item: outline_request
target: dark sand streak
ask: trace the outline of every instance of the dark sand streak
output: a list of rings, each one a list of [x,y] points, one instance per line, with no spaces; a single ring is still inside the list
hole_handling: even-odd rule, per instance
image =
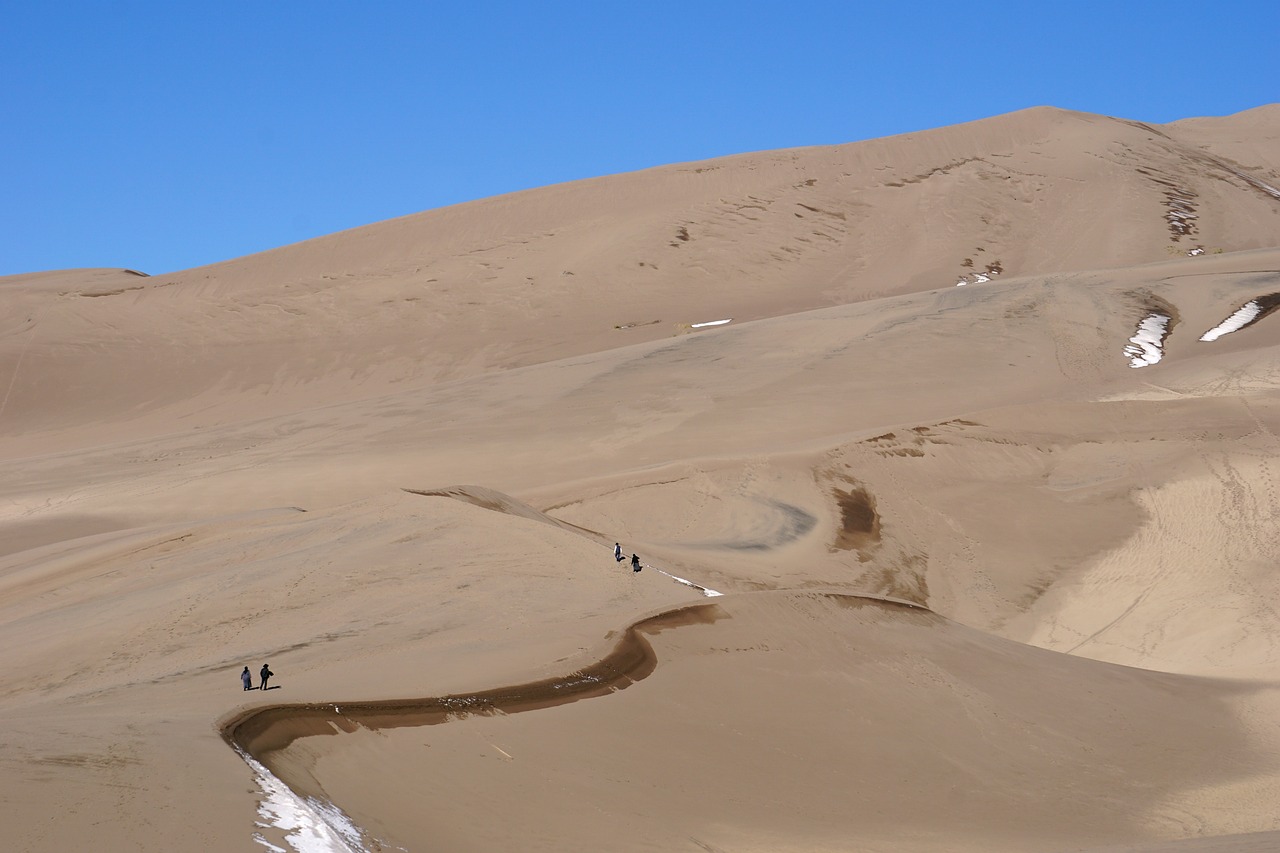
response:
[[[223,739],[261,761],[265,754],[288,747],[296,738],[354,732],[361,727],[374,730],[412,726],[435,725],[466,716],[518,712],[552,707],[621,690],[650,675],[658,663],[652,647],[642,635],[688,624],[713,622],[725,615],[715,603],[689,606],[644,619],[628,628],[609,654],[597,662],[568,675],[472,693],[423,698],[278,705],[246,711],[231,718],[220,727]]]
[[[711,624],[729,615],[716,602],[682,607],[640,620],[627,628],[611,652],[599,661],[567,675],[472,693],[423,698],[277,705],[247,710],[232,716],[218,728],[228,744],[267,764],[266,754],[285,749],[298,738],[354,732],[361,728],[376,730],[414,726],[436,725],[468,716],[520,712],[553,707],[620,691],[649,676],[657,667],[657,656],[645,636],[691,624]],[[932,613],[927,608],[910,602],[877,596],[834,593],[817,593],[847,606],[880,605]]]

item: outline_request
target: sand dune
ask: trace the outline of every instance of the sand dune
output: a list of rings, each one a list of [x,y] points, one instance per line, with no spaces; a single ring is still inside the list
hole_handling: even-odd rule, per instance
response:
[[[577,850],[1262,850],[1275,846],[1280,652],[1276,571],[1280,267],[1280,110],[1274,107],[1159,126],[1045,108],[863,144],[742,155],[557,186],[403,218],[196,270],[153,276],[115,269],[0,278],[0,639],[9,653],[0,681],[0,820],[12,849]],[[266,661],[280,689],[243,694],[237,675]],[[640,574],[613,560],[613,542],[645,561]]]
[[[9,312],[0,347],[0,375],[12,375],[0,429],[14,438],[37,431],[46,448],[54,431],[70,431],[65,447],[103,434],[119,439],[229,422],[382,393],[404,387],[662,339],[693,323],[731,317],[740,322],[991,278],[1117,267],[1188,254],[1271,247],[1280,222],[1271,188],[1280,187],[1280,168],[1269,144],[1280,124],[1275,108],[1163,127],[1040,107],[955,127],[847,145],[750,154],[550,187],[406,217],[203,268],[149,277],[106,270],[0,278]]]
[[[810,594],[752,593],[698,606],[698,620],[686,609],[640,623],[636,630],[657,652],[657,670],[626,690],[538,712],[496,702],[492,713],[468,714],[464,706],[409,718],[419,727],[387,727],[358,708],[328,709],[335,728],[259,754],[297,791],[335,798],[356,821],[390,844],[423,838],[442,849],[488,851],[518,840],[525,849],[589,849],[600,844],[630,849],[861,850],[1041,850],[1047,837],[1062,848],[1169,831],[1229,832],[1264,817],[1277,783],[1256,778],[1275,758],[1232,722],[1232,707],[1257,687],[1109,666],[1002,641],[917,609],[859,598]],[[1223,800],[1225,789],[1251,805]],[[486,816],[497,806],[504,810],[501,821]]]

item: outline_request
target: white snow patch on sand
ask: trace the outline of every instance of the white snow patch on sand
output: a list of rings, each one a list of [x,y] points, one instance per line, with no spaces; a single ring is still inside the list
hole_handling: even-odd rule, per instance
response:
[[[1124,348],[1124,354],[1129,357],[1131,368],[1140,368],[1158,363],[1163,357],[1163,344],[1170,318],[1164,314],[1152,313],[1140,322],[1135,333]]]
[[[723,593],[707,588],[688,580],[674,575],[650,564],[644,564],[644,567],[649,568],[677,582],[698,590],[708,597],[722,596]]]
[[[723,596],[723,593],[704,587],[693,582],[673,575],[655,567],[649,566],[656,571],[680,583],[691,587],[700,591],[707,597]]]
[[[1237,331],[1252,322],[1262,310],[1261,305],[1255,301],[1249,301],[1216,327],[1210,330],[1200,337],[1200,341],[1213,341],[1227,334]]]
[[[724,319],[691,324],[691,328],[699,328],[723,325],[731,322],[733,318]]]
[[[262,794],[259,806],[260,828],[274,828],[284,831],[286,843],[297,853],[368,853],[360,830],[342,811],[332,804],[313,798],[301,798],[259,762],[241,750],[236,750],[255,773],[255,779]],[[272,844],[260,833],[253,833],[253,840],[274,853],[290,853],[285,849]]]

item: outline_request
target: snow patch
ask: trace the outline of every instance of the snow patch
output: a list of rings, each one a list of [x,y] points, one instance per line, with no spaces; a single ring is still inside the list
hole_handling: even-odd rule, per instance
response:
[[[1230,169],[1232,173],[1246,182],[1255,188],[1279,200],[1280,200],[1280,190],[1252,176],[1233,169]]]
[[[1182,237],[1197,233],[1197,216],[1195,202],[1197,194],[1193,191],[1165,180],[1158,180],[1165,188],[1164,193],[1167,210],[1164,216],[1173,239],[1176,243]]]
[[[722,596],[723,593],[704,587],[693,582],[676,576],[655,567],[648,566],[658,572],[680,583],[698,590],[708,597]]]
[[[723,593],[707,588],[688,580],[674,575],[650,564],[644,564],[644,568],[649,568],[677,582],[695,589],[703,593],[704,596],[711,597],[722,596]]]
[[[723,325],[731,322],[733,318],[724,319],[691,324],[691,328],[699,328]]]
[[[1135,333],[1124,348],[1124,354],[1129,357],[1131,368],[1140,368],[1158,363],[1163,358],[1163,342],[1168,333],[1169,316],[1157,313],[1151,313],[1140,322]]]
[[[969,284],[990,282],[995,276],[1001,275],[1003,268],[998,260],[986,265],[985,272],[975,273],[971,276],[963,273],[955,283],[955,286],[964,286]]]
[[[591,675],[580,675],[576,678],[568,679],[560,683],[552,685],[553,689],[561,689],[579,686],[585,684],[601,683],[601,679],[597,676]]]
[[[369,853],[363,842],[363,834],[345,813],[332,804],[313,797],[301,798],[252,756],[237,748],[238,753],[254,772],[256,782],[262,795],[258,812],[261,819],[257,824],[261,828],[274,828],[284,831],[286,843],[297,853]],[[258,831],[251,836],[255,842],[275,853],[289,853],[289,851],[270,842]]]
[[[1216,327],[1206,332],[1199,340],[1207,342],[1216,340],[1225,335],[1240,330],[1254,321],[1262,311],[1262,306],[1256,301],[1249,301]]]

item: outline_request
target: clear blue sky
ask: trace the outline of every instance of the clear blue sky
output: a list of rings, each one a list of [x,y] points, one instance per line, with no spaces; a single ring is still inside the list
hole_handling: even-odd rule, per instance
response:
[[[1231,113],[1280,99],[1280,1],[1204,2],[808,2],[489,2],[51,2],[6,3],[0,18],[0,152],[3,156],[0,274],[69,267],[122,266],[158,273],[205,264],[413,212],[550,183],[747,151],[854,141],[973,120],[1034,105],[1050,105],[1153,122]]]

